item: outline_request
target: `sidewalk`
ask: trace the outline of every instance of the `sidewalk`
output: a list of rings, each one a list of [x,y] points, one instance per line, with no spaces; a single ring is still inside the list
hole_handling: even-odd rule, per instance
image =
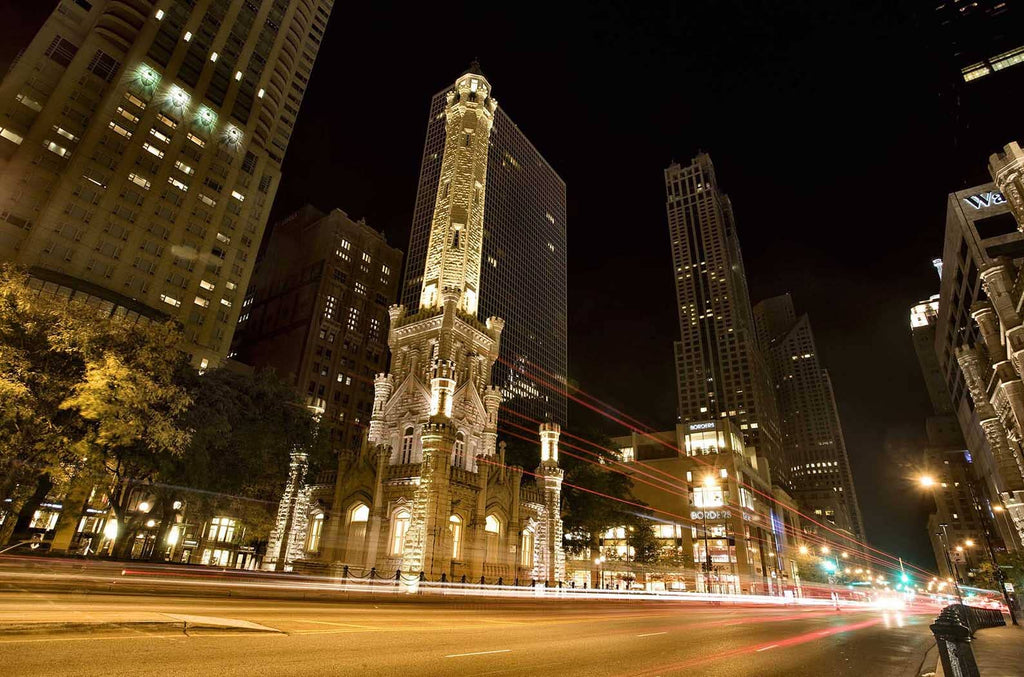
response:
[[[981,677],[1024,677],[1024,627],[1010,625],[1007,617],[1007,625],[1003,627],[996,627],[979,630],[972,641],[972,647]],[[941,660],[936,667],[935,677],[944,677]]]
[[[996,627],[978,631],[972,643],[980,673],[984,677],[1018,677],[1024,674],[1024,629],[1020,626],[1013,626],[1009,624],[1004,627]]]

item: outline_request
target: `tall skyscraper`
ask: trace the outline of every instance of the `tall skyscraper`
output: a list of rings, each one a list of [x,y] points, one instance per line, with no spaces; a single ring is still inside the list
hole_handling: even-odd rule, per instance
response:
[[[335,450],[360,448],[372,411],[374,376],[387,365],[388,307],[396,301],[402,252],[388,244],[382,233],[336,209],[325,214],[307,205],[274,226],[243,303],[232,347],[239,361],[258,367],[272,367],[305,394],[309,405],[323,413]]]
[[[172,318],[182,323],[195,364],[214,365],[225,357],[280,176],[281,164],[334,0],[159,0],[95,0],[60,3],[0,85],[0,259],[26,265],[39,285],[56,293],[90,296],[112,312],[130,312],[157,319]]]
[[[754,446],[758,457],[766,458],[774,482],[788,487],[788,469],[781,452],[777,408],[769,374],[758,346],[739,243],[729,198],[719,189],[710,157],[700,153],[687,167],[674,164],[665,170],[668,221],[671,240],[681,338],[675,345],[680,422],[689,423],[729,417],[740,426],[747,445]]]
[[[496,109],[488,150],[487,177],[487,197],[483,213],[482,264],[474,274],[479,278],[478,288],[470,290],[479,300],[481,315],[503,317],[508,327],[501,338],[499,361],[495,364],[494,383],[500,387],[505,401],[502,408],[542,421],[566,423],[565,377],[567,368],[566,209],[566,185],[501,107]],[[445,139],[446,88],[434,95],[431,102],[407,259],[402,303],[412,310],[422,304],[425,275],[434,275],[434,271],[425,271],[433,215],[437,199]]]
[[[862,539],[865,534],[832,385],[828,373],[821,363],[808,316],[804,314],[798,317],[789,293],[761,301],[753,309],[760,347],[768,364],[776,390],[784,458],[787,463],[793,496],[804,508]]]

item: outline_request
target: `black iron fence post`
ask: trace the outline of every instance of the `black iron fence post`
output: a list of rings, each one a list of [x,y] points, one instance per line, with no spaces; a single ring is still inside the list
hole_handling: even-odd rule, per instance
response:
[[[952,605],[945,608],[930,628],[935,637],[944,674],[954,677],[981,677],[971,645],[972,633],[960,605]]]

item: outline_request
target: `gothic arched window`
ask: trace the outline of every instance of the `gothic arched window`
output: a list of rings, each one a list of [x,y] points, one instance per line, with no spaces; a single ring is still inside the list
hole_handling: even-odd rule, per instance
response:
[[[495,515],[491,514],[486,517],[485,524],[486,547],[485,550],[485,561],[491,563],[497,562],[498,557],[500,540],[502,525],[501,520]]]
[[[404,553],[405,537],[411,523],[411,513],[406,509],[402,508],[395,512],[392,517],[390,547],[390,554],[393,556],[399,556]]]
[[[456,560],[460,559],[461,553],[463,522],[462,518],[457,515],[451,515],[449,522],[449,529],[452,540],[452,559]]]
[[[466,452],[466,445],[464,433],[458,432],[454,443],[452,464],[456,467],[461,468],[465,468]]]
[[[402,439],[399,463],[402,464],[407,464],[412,462],[414,430],[411,426],[406,428]]]

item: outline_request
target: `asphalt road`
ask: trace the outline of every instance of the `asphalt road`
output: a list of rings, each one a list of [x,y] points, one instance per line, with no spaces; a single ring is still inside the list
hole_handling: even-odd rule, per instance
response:
[[[212,629],[184,632],[170,625],[107,625],[90,631],[79,625],[28,632],[0,631],[0,675],[47,675],[204,675],[582,675],[589,677],[629,675],[788,676],[852,675],[916,677],[932,641],[928,615],[819,609],[726,607],[658,601],[460,600],[390,598],[364,602],[225,599],[131,595],[74,595],[39,591],[0,593],[0,624],[16,622],[20,618],[50,618],[71,622],[159,617],[165,614],[187,614],[248,621],[282,631],[278,633]]]

